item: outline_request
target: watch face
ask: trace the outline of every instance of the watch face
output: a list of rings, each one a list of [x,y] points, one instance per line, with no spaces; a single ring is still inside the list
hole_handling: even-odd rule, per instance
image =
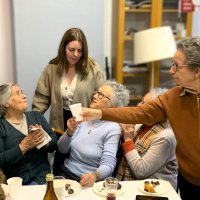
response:
[[[168,200],[168,198],[167,197],[155,196],[140,195],[139,195],[136,195],[136,200]]]

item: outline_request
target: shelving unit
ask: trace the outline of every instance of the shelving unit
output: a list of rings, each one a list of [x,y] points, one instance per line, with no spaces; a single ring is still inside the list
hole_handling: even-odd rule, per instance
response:
[[[130,35],[126,35],[125,31],[131,28],[137,29],[139,31],[147,29],[164,25],[169,25],[174,28],[176,22],[178,17],[178,8],[165,8],[165,0],[152,0],[150,7],[140,8],[130,8],[125,6],[125,0],[118,0],[118,16],[117,49],[116,66],[114,70],[114,76],[118,82],[125,84],[129,89],[134,88],[134,85],[138,86],[137,85],[140,80],[143,86],[142,89],[132,93],[131,101],[137,101],[143,97],[143,96],[149,89],[151,81],[151,64],[146,65],[147,67],[147,71],[135,72],[137,71],[130,71],[128,72],[123,70],[125,61],[133,61],[133,51],[134,33]],[[154,73],[154,86],[156,87],[160,85],[159,77],[165,75],[165,73],[161,73],[160,68],[162,66],[162,62],[155,62],[154,64],[155,68]],[[184,20],[186,31],[186,35],[189,36],[191,35],[192,27],[192,13],[186,13],[182,15]],[[174,20],[169,20],[173,14],[174,16]],[[178,5],[178,0],[174,0],[175,1]]]

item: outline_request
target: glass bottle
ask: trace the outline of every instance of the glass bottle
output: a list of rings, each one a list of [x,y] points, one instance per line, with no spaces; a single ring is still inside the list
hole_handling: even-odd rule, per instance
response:
[[[46,179],[47,187],[45,195],[43,199],[44,200],[58,200],[55,193],[53,186],[54,175],[51,173],[50,173],[46,175]]]

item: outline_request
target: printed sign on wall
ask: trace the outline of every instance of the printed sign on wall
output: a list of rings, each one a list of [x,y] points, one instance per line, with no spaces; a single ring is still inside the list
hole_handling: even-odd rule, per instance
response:
[[[181,12],[190,12],[194,11],[194,6],[192,0],[181,0]]]

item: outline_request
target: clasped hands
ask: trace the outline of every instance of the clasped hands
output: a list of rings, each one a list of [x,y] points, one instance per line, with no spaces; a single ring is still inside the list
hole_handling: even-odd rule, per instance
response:
[[[37,125],[33,126],[31,125],[29,128],[29,132],[26,137],[22,140],[19,146],[22,152],[24,153],[29,150],[34,148],[40,144],[44,142],[44,132],[41,126],[36,124]],[[30,131],[33,127],[38,129],[31,131]]]

